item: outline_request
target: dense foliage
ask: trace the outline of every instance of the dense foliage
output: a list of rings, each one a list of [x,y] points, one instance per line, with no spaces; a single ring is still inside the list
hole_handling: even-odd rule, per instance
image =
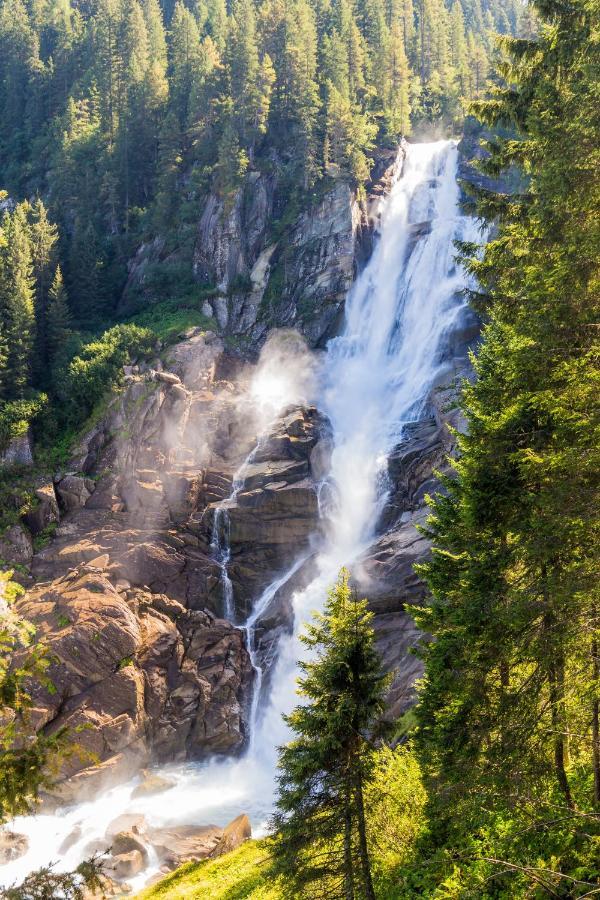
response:
[[[457,896],[581,896],[600,882],[599,583],[600,382],[598,337],[600,233],[600,105],[600,7],[597,0],[537,0],[544,23],[538,42],[504,39],[507,60],[502,69],[507,84],[476,109],[487,123],[514,126],[517,139],[492,141],[486,171],[494,175],[514,163],[530,178],[527,191],[512,197],[476,191],[480,213],[497,221],[497,232],[482,256],[468,263],[482,286],[473,299],[487,320],[483,344],[475,359],[477,381],[466,388],[464,403],[469,431],[461,438],[456,480],[446,479],[447,495],[436,498],[428,531],[434,542],[433,560],[422,568],[433,595],[430,606],[419,614],[419,623],[437,639],[425,649],[426,675],[418,709],[418,749],[430,795],[433,849],[447,854],[438,874]]]
[[[202,201],[211,190],[228,201],[249,170],[278,171],[281,197],[275,215],[286,222],[315,196],[323,179],[346,178],[358,186],[368,178],[374,146],[393,145],[416,124],[460,124],[466,103],[486,92],[495,34],[532,33],[532,14],[517,0],[239,0],[178,0],[93,0],[82,4],[64,0],[0,0],[0,191],[0,209],[4,213],[0,237],[0,430],[15,435],[32,416],[15,418],[15,408],[4,410],[8,401],[28,399],[40,409],[49,393],[51,404],[61,411],[70,377],[66,372],[81,343],[118,321],[128,262],[142,243],[159,239],[164,262],[150,264],[144,274],[144,291],[155,300],[185,300],[197,317],[206,286],[195,284],[192,272],[192,249]],[[78,401],[69,396],[67,404],[72,420]]]
[[[161,232],[171,240],[192,218],[198,198],[210,187],[226,196],[250,166],[269,167],[276,157],[286,170],[290,196],[313,185],[328,171],[363,180],[369,172],[369,153],[375,141],[396,140],[416,122],[460,119],[464,103],[485,91],[495,33],[530,32],[530,14],[515,0],[457,0],[447,5],[440,0],[389,2],[382,0],[261,0],[174,2],[110,0],[75,5],[63,0],[2,0],[0,7],[0,169],[3,185],[16,198],[35,195],[46,197],[61,236],[61,260],[72,315],[79,322],[95,325],[111,314],[125,274],[124,264],[141,237]]]

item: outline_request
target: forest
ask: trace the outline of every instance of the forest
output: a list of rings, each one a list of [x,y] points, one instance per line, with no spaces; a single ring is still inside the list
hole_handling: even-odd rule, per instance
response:
[[[1,426],[6,439],[37,417],[42,433],[56,435],[83,422],[92,405],[80,402],[98,380],[110,384],[111,359],[121,355],[124,344],[145,339],[127,329],[100,335],[119,320],[119,300],[127,279],[127,264],[139,246],[161,236],[178,255],[178,264],[156,273],[156,295],[195,308],[214,285],[194,283],[190,250],[198,211],[209,190],[230,198],[249,170],[267,171],[274,166],[283,172],[287,202],[278,217],[283,221],[312,202],[324,180],[343,178],[359,187],[367,181],[375,147],[396,146],[400,137],[426,125],[459,129],[469,101],[483,95],[492,76],[495,34],[531,34],[535,27],[532,12],[518,2],[459,2],[447,6],[441,0],[348,2],[262,2],[240,0],[227,9],[224,0],[183,4],[113,0],[80,3],[3,1],[0,10],[0,187],[3,191],[0,341]]]

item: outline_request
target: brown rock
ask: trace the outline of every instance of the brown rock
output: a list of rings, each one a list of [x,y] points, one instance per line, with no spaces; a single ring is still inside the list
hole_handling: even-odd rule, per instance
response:
[[[149,840],[163,863],[172,868],[176,867],[187,861],[204,859],[210,856],[221,838],[223,830],[213,825],[199,827],[191,826],[184,826],[161,829],[153,829],[149,831]]]
[[[140,836],[132,831],[123,831],[118,833],[112,838],[111,849],[111,854],[116,857],[131,853],[133,851],[138,851],[141,855],[145,863],[147,863],[148,857],[147,849],[143,841]]]
[[[132,798],[143,797],[162,793],[173,787],[176,782],[172,779],[166,778],[157,774],[146,772],[144,775],[144,780],[136,787],[132,793]]]
[[[118,879],[133,877],[143,870],[145,863],[141,852],[137,850],[132,851],[113,856],[105,865],[106,870],[113,878]]]
[[[36,507],[25,515],[25,522],[33,534],[37,535],[44,531],[49,525],[59,522],[60,518],[58,503],[52,481],[39,486],[35,491],[36,503]]]
[[[235,849],[252,836],[250,820],[246,814],[241,814],[229,823],[225,828],[221,838],[211,854],[214,857],[218,857]]]

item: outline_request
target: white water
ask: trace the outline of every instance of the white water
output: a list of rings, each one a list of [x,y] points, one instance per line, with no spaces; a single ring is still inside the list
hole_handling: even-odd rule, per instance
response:
[[[282,715],[294,706],[297,661],[304,651],[298,634],[314,609],[320,608],[341,566],[351,564],[372,541],[385,497],[384,474],[387,455],[400,438],[405,425],[425,414],[430,389],[442,372],[444,343],[464,303],[458,294],[466,279],[454,262],[456,239],[476,240],[476,223],[459,214],[456,178],[457,151],[454,142],[441,142],[408,146],[404,170],[382,207],[380,237],[371,259],[347,299],[345,333],[329,343],[321,375],[318,404],[331,420],[335,445],[330,480],[333,496],[326,505],[331,518],[327,539],[317,561],[317,576],[308,588],[294,594],[295,632],[282,646],[273,676],[271,694],[261,717],[257,717],[261,674],[257,673],[251,716],[254,729],[247,754],[242,759],[174,767],[169,771],[177,785],[165,794],[131,801],[132,783],[114,789],[95,801],[57,815],[15,820],[13,828],[30,836],[31,849],[26,856],[0,869],[0,880],[6,883],[23,877],[28,871],[59,857],[58,846],[79,822],[84,835],[59,862],[66,868],[81,860],[86,842],[102,836],[112,818],[124,812],[141,812],[152,825],[224,823],[243,810],[249,812],[256,833],[265,828],[272,806],[277,747],[288,738]],[[294,569],[275,581],[259,599],[245,627],[253,655],[253,626],[278,589],[302,563],[298,561]],[[278,380],[277,368],[263,378],[266,393],[284,407],[291,397]],[[412,227],[427,222],[431,225],[417,241],[412,240]]]

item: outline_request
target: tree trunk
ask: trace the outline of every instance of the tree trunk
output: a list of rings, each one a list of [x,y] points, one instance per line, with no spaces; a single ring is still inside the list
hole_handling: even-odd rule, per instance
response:
[[[554,760],[555,772],[560,789],[564,795],[567,806],[573,810],[573,802],[565,766],[565,736],[564,732],[565,726],[561,712],[564,699],[561,695],[559,687],[559,680],[557,676],[557,664],[553,661],[549,668],[548,675],[554,750]]]
[[[365,891],[365,897],[369,900],[376,900],[372,881],[367,839],[362,780],[362,775],[359,768],[355,780],[355,792],[357,811],[359,838],[359,853]]]
[[[350,788],[348,784],[346,787],[344,801],[344,891],[346,900],[354,900],[354,883],[352,853],[352,830],[351,799]]]
[[[592,737],[593,745],[592,750],[594,781],[594,804],[596,808],[600,808],[600,702],[599,698],[600,676],[600,664],[598,643],[596,639],[597,610],[595,604],[592,607],[592,631],[593,635],[591,649],[592,660],[593,682],[592,723]]]

